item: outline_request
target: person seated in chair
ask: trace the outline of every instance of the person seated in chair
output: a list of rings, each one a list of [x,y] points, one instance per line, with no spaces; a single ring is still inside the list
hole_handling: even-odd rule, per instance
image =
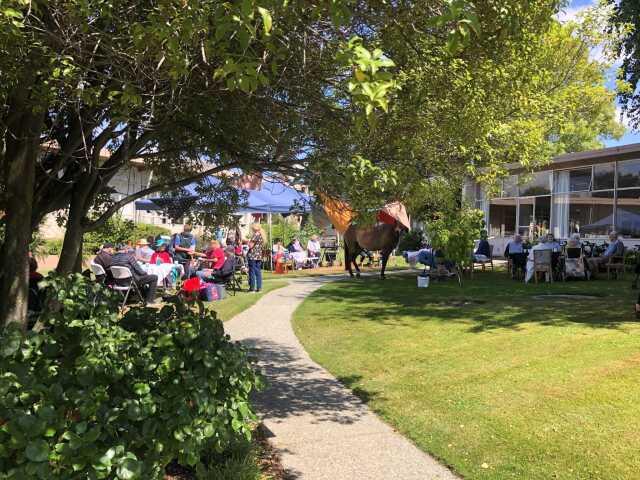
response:
[[[592,257],[587,260],[591,278],[595,279],[598,273],[600,266],[605,265],[609,262],[612,257],[620,257],[624,255],[624,244],[621,239],[618,238],[617,232],[613,231],[609,234],[610,243],[602,256],[596,257]]]
[[[301,270],[307,259],[307,254],[302,247],[301,243],[296,236],[286,247],[294,261],[295,265],[297,269]]]
[[[224,260],[219,269],[207,269],[196,272],[196,274],[202,281],[220,284],[226,283],[233,274],[236,266],[236,261],[235,248],[233,246],[225,248],[223,252]]]
[[[201,259],[204,264],[208,267],[215,270],[221,268],[225,260],[224,251],[220,244],[219,240],[211,240],[209,247],[205,253],[205,257]]]
[[[307,244],[307,250],[309,259],[313,259],[315,266],[317,266],[321,255],[321,248],[320,243],[318,239],[318,235],[312,235]]]
[[[116,246],[117,253],[113,256],[111,266],[119,266],[128,268],[133,276],[133,280],[138,287],[145,296],[145,302],[152,305],[155,301],[158,278],[156,275],[148,275],[140,266],[136,260],[134,254],[131,253],[127,245],[121,243]]]
[[[524,272],[526,268],[526,263],[527,259],[524,250],[523,240],[521,234],[515,234],[513,240],[509,241],[505,249],[504,257],[510,259],[512,263],[512,278],[515,279],[518,271]]]
[[[112,243],[106,242],[98,252],[94,259],[94,263],[100,265],[105,270],[106,276],[104,283],[108,285],[112,285],[114,281],[110,268],[113,262],[114,248]],[[102,281],[103,279],[99,277],[98,281]]]
[[[143,238],[139,240],[136,244],[135,254],[136,258],[139,262],[146,263],[150,263],[151,257],[155,253],[153,249],[148,245],[150,245],[148,240]]]
[[[488,262],[491,258],[491,247],[488,241],[488,237],[485,229],[481,233],[479,242],[475,252],[474,253],[474,261],[479,262]]]
[[[580,249],[582,248],[582,244],[579,233],[575,233],[568,239],[567,244],[567,248],[575,249],[576,248]]]
[[[552,233],[548,233],[545,237],[543,242],[547,247],[547,249],[551,250],[554,252],[559,252],[560,250],[560,245],[558,241],[557,241]]]

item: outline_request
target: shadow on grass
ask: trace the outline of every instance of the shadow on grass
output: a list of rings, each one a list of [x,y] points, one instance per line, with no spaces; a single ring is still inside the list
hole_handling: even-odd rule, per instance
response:
[[[476,276],[473,280],[468,280],[461,289],[455,282],[435,282],[427,289],[417,289],[415,276],[400,276],[382,281],[370,278],[337,282],[313,293],[311,297],[321,305],[343,305],[350,321],[374,321],[385,325],[408,326],[416,321],[443,322],[454,322],[466,324],[470,333],[480,333],[495,329],[520,330],[524,324],[537,324],[545,326],[566,326],[572,324],[579,324],[593,328],[619,329],[627,322],[633,320],[628,308],[623,308],[635,301],[633,293],[623,281],[574,282],[530,285],[510,281],[504,274],[487,272]],[[581,298],[581,295],[595,298]]]
[[[350,387],[358,382],[361,378],[347,377],[337,380],[332,377],[321,368],[309,362],[307,358],[302,356],[294,349],[284,345],[257,338],[250,338],[242,342],[252,349],[252,355],[256,358],[258,367],[262,369],[267,381],[267,388],[255,395],[254,403],[263,418],[277,422],[292,416],[310,416],[312,424],[319,424],[325,422],[335,422],[343,424],[352,424],[368,413],[363,402],[371,400],[375,394],[361,390],[354,390],[355,395],[346,390],[345,386]]]

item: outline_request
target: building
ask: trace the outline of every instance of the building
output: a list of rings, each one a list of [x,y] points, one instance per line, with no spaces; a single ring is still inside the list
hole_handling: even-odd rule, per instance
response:
[[[153,172],[146,167],[141,159],[136,158],[128,160],[127,165],[121,168],[107,185],[113,190],[112,197],[114,201],[119,201],[128,196],[149,187],[153,179]],[[136,222],[157,225],[165,227],[173,232],[182,231],[184,219],[174,220],[161,211],[146,211],[136,209],[135,202],[129,202],[118,213],[122,218]],[[64,226],[60,226],[57,221],[58,213],[53,213],[46,216],[40,228],[41,235],[46,239],[58,239],[64,237],[65,230]],[[42,147],[43,153],[57,146],[46,143]],[[104,161],[110,154],[109,150],[103,149],[100,154]]]
[[[489,199],[481,186],[472,182],[466,184],[464,194],[467,201],[484,211],[487,228],[496,255],[501,255],[507,242],[517,233],[532,239],[551,231],[558,239],[565,239],[574,233],[579,233],[583,238],[596,242],[603,241],[611,230],[615,230],[623,237],[627,246],[640,244],[640,143],[623,146],[563,155],[555,158],[547,165],[540,168],[532,174],[524,171],[520,165],[511,165],[509,169],[510,175],[503,180],[500,196]]]

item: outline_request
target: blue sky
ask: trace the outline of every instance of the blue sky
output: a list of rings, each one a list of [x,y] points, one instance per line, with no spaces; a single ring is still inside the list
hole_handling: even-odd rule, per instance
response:
[[[586,8],[595,4],[598,0],[572,0],[569,5],[560,16],[562,18],[572,18],[582,9]],[[627,126],[627,134],[618,141],[607,141],[606,146],[615,146],[624,145],[632,143],[640,143],[640,133],[632,131]],[[616,67],[613,67],[608,75],[608,79],[607,86],[613,89],[615,86],[615,71]]]

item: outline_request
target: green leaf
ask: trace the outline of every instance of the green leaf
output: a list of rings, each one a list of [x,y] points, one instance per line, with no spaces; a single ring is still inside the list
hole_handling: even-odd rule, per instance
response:
[[[263,27],[265,35],[269,36],[272,28],[272,18],[270,12],[266,9],[262,7],[258,7],[258,10],[262,18],[263,23]]]
[[[19,11],[12,8],[7,8],[3,10],[3,14],[7,17],[12,18],[17,18],[21,19],[23,18],[23,14]]]
[[[122,463],[117,469],[116,473],[118,478],[122,480],[131,480],[140,477],[142,470],[142,464],[138,460],[131,458],[125,458]]]
[[[31,461],[36,462],[44,462],[48,460],[49,455],[50,451],[49,446],[46,441],[42,440],[34,440],[27,445],[25,452],[26,457]]]
[[[134,384],[134,392],[139,396],[143,396],[149,394],[151,389],[150,388],[148,384],[144,383],[138,383]]]

